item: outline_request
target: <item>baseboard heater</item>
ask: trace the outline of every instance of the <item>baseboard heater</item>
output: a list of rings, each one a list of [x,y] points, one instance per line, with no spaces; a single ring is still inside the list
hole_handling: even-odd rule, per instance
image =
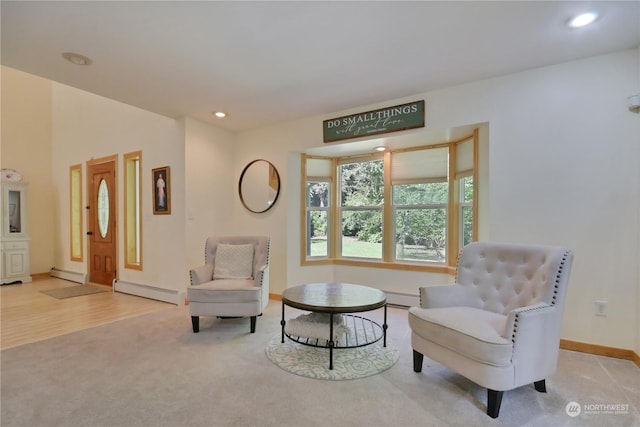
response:
[[[113,283],[114,291],[125,293],[138,296],[170,303],[182,306],[185,304],[185,295],[184,291],[170,290],[147,285],[141,284],[115,279]]]
[[[83,284],[86,284],[88,281],[88,277],[86,273],[72,272],[73,271],[61,270],[54,267],[50,270],[50,276]]]
[[[396,292],[383,290],[386,295],[388,304],[407,307],[416,306],[420,306],[420,299],[418,294],[412,294]]]

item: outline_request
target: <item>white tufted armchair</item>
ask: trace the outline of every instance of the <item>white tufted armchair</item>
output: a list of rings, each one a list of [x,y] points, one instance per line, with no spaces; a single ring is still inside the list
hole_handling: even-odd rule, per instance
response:
[[[199,332],[199,316],[214,316],[222,318],[235,317],[250,317],[250,332],[255,333],[257,316],[261,315],[269,300],[269,253],[270,239],[266,236],[226,236],[224,237],[210,237],[206,240],[205,251],[205,265],[190,270],[191,285],[187,290],[187,296],[194,334]]]
[[[411,307],[408,314],[414,358],[414,372],[422,372],[423,354],[488,389],[487,415],[498,418],[503,392],[532,382],[538,392],[546,392],[545,380],[556,371],[563,308],[573,257],[572,252],[564,248],[500,243],[476,242],[465,246],[459,256],[455,284],[420,288],[421,307]]]

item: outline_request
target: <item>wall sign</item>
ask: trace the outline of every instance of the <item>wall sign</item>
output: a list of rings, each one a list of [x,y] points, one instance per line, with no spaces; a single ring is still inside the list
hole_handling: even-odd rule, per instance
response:
[[[325,143],[347,139],[393,132],[415,128],[424,127],[425,123],[425,119],[424,100],[414,102],[356,114],[323,121],[323,139]]]

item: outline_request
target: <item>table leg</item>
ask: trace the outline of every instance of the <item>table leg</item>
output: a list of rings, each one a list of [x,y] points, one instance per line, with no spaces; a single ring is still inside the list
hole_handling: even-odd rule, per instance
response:
[[[330,312],[330,326],[329,347],[329,354],[330,358],[329,363],[329,369],[332,370],[333,368],[333,349],[335,344],[333,340],[333,318],[334,314]]]
[[[385,304],[384,307],[384,312],[383,331],[383,347],[386,347],[386,332],[388,327],[387,322],[387,304]]]
[[[281,343],[284,343],[285,331],[285,323],[286,325],[285,318],[285,305],[283,301],[282,306],[282,319],[280,323],[281,325]]]

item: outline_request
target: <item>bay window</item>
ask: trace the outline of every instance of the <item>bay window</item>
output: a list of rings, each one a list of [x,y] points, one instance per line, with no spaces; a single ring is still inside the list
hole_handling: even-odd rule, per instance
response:
[[[427,146],[406,148],[368,155],[330,158],[302,155],[303,185],[303,224],[301,261],[303,265],[325,263],[432,271],[448,271],[455,266],[458,251],[465,245],[477,239],[477,155],[478,131],[472,135],[456,141]]]

